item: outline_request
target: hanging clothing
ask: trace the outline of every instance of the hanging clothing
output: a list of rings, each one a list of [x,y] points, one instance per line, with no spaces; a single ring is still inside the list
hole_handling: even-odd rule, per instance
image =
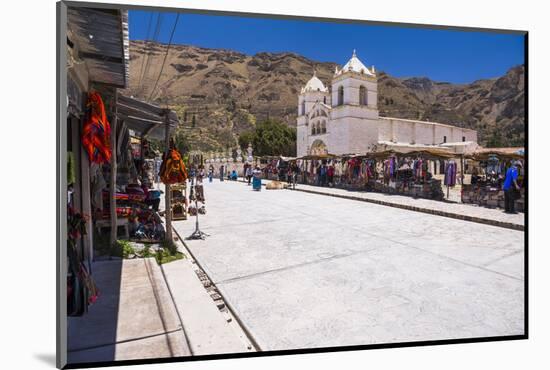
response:
[[[451,186],[449,187],[454,187],[456,184],[457,164],[453,161],[449,161],[446,166],[445,169],[444,185]]]
[[[82,137],[81,136],[82,143],[88,155],[90,162],[95,163],[109,163],[111,158],[112,153],[110,143],[111,128],[106,115],[104,105],[101,96],[96,92],[91,92],[88,94],[87,109],[87,116],[84,123]]]
[[[160,173],[161,181],[165,184],[184,183],[187,179],[187,171],[180,153],[175,149],[170,149],[170,150],[164,159],[161,166]]]

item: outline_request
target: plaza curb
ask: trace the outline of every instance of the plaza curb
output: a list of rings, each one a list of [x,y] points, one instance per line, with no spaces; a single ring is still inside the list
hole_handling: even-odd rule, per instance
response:
[[[490,219],[473,216],[459,214],[437,210],[430,209],[401,204],[366,198],[348,195],[334,194],[319,191],[302,189],[297,188],[288,190],[292,190],[319,195],[329,196],[334,197],[370,203],[413,211],[461,220],[494,226],[504,228],[520,231],[524,231],[525,229],[524,225]]]

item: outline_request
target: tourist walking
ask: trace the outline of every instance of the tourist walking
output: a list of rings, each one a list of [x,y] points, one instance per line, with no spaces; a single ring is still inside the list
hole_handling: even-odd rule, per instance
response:
[[[252,174],[253,170],[251,165],[248,165],[246,168],[245,172],[245,176],[247,180],[247,184],[249,185],[251,184]]]
[[[519,170],[522,166],[521,161],[517,161],[507,170],[503,186],[505,197],[505,213],[516,213],[515,208],[515,201],[520,198],[520,187],[518,183],[518,176]]]

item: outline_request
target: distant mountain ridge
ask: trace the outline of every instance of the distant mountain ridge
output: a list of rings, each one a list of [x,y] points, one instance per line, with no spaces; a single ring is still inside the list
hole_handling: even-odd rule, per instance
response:
[[[238,134],[253,127],[256,121],[271,118],[280,120],[290,125],[295,126],[297,111],[297,98],[300,90],[311,77],[314,69],[324,84],[329,85],[337,63],[317,62],[295,53],[288,52],[278,53],[262,52],[252,56],[226,49],[210,49],[187,45],[172,45],[166,58],[166,63],[154,94],[151,100],[171,107],[177,111],[183,122],[183,128],[194,148],[205,150],[218,150],[236,146]],[[500,78],[481,80],[468,84],[456,84],[434,81],[425,77],[397,78],[378,70],[378,104],[380,115],[439,122],[478,130],[480,143],[484,145],[524,146],[524,65],[512,68]],[[125,94],[147,100],[159,74],[167,46],[141,41],[130,41],[130,82]]]

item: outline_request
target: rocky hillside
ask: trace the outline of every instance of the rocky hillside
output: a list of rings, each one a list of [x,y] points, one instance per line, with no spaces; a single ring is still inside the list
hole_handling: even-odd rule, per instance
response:
[[[130,45],[130,85],[125,94],[171,107],[177,111],[183,123],[182,128],[194,148],[205,150],[217,150],[236,146],[238,134],[253,127],[256,121],[268,118],[275,118],[294,126],[297,110],[297,96],[300,89],[312,75],[314,68],[321,80],[328,84],[333,74],[336,63],[320,63],[293,53],[261,53],[251,56],[229,50],[202,48],[184,45],[173,45],[168,53],[164,69],[155,92],[151,97],[165,55],[166,45],[132,41]],[[466,85],[457,85],[432,81],[426,78],[395,78],[378,71],[379,85],[379,107],[381,115],[434,121],[478,129],[482,143],[492,139],[499,134],[500,145],[522,145],[524,128],[523,65],[512,69],[500,79],[482,80]]]

